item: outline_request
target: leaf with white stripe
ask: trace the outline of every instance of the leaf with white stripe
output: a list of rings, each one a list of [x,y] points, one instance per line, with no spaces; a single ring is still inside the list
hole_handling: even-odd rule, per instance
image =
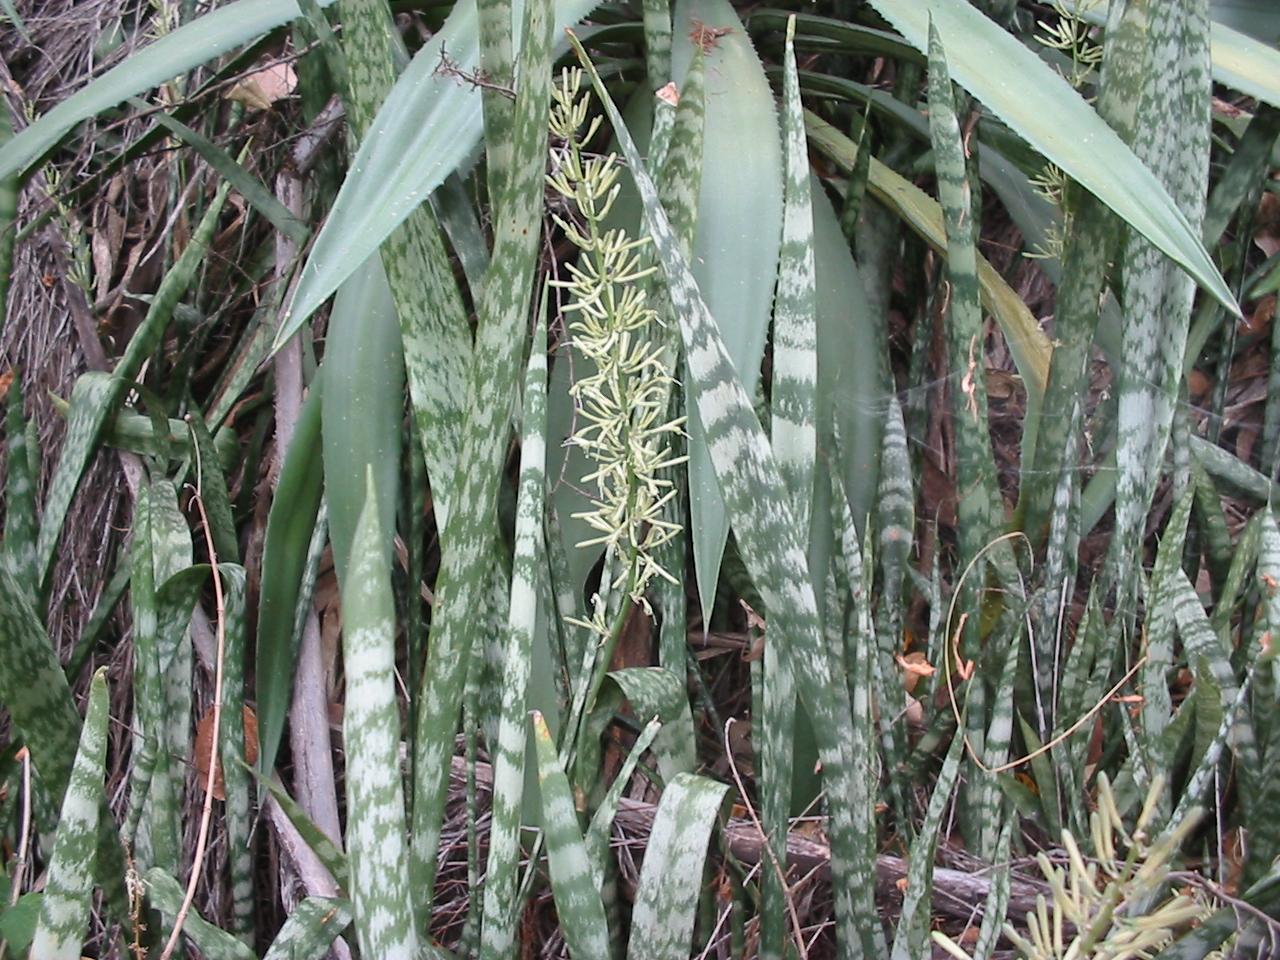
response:
[[[569,783],[557,755],[556,746],[540,712],[533,711],[532,720],[539,765],[538,775],[541,797],[542,813],[552,891],[566,944],[573,960],[599,960],[609,956],[609,928],[596,879],[603,866],[590,863],[580,829]]]
[[[366,472],[366,502],[352,541],[349,574],[342,588],[343,650],[346,679],[346,707],[343,720],[346,766],[347,819],[346,838],[350,868],[350,887],[357,939],[362,955],[393,960],[415,960],[419,944],[410,900],[404,800],[400,769],[400,717],[395,688],[395,610],[372,470]]]
[[[852,794],[853,758],[848,754],[850,709],[843,677],[837,674],[820,630],[816,600],[809,580],[807,555],[777,465],[752,406],[708,310],[632,138],[606,88],[575,37],[571,41],[590,76],[621,145],[642,200],[645,225],[653,241],[684,342],[690,375],[685,387],[705,429],[707,446],[734,527],[740,552],[765,603],[774,637],[781,637],[815,727],[829,795],[842,796]],[[851,817],[844,803],[831,804],[837,931],[845,950],[856,951],[860,938],[852,893],[842,882],[848,857],[857,856]]]
[[[546,482],[546,323],[538,323],[526,371],[520,471],[507,643],[505,647],[505,670],[502,680],[502,702],[493,769],[492,820],[485,887],[480,957],[484,960],[499,960],[510,955],[515,943],[517,912],[516,886],[520,855],[519,831],[522,807],[527,734],[526,717],[532,652],[538,617],[537,583],[542,562],[543,524]]]
[[[89,917],[98,842],[98,817],[103,805],[103,782],[107,740],[108,700],[105,668],[99,668],[91,682],[87,711],[69,781],[62,805],[31,955],[46,960],[79,960]]]
[[[697,907],[702,887],[709,840],[728,790],[727,784],[683,772],[672,780],[663,792],[646,849],[637,889],[628,954],[629,960],[682,960],[690,955]]]

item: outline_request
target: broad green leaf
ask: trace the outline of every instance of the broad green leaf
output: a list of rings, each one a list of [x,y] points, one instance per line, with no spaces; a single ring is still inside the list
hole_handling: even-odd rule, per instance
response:
[[[871,0],[872,6],[921,51],[926,50],[930,17],[948,48],[952,78],[999,116],[1007,125],[1187,270],[1203,287],[1233,313],[1240,314],[1235,299],[1200,240],[1198,233],[1159,181],[1077,92],[1038,56],[963,0]]]
[[[352,906],[347,900],[320,897],[306,897],[293,911],[274,939],[263,960],[319,960],[327,954],[330,946],[352,920]]]
[[[555,744],[541,714],[534,710],[532,716],[533,730],[539,765],[539,781],[544,829],[552,890],[567,947],[573,960],[596,960],[609,956],[609,929],[596,878],[603,867],[589,862],[579,825],[568,779],[560,765]]]
[[[0,179],[25,171],[79,122],[112,108],[132,96],[171,79],[300,16],[296,0],[243,0],[223,6],[131,53],[126,60],[89,84],[48,112],[0,148]],[[321,6],[328,6],[333,0],[318,0]]]
[[[745,29],[728,0],[681,0],[675,5],[673,63],[676,76],[683,79],[693,58],[692,32],[714,35],[704,54],[706,110],[695,243],[691,259],[694,275],[748,396],[754,396],[767,334],[780,245],[782,214],[782,165],[779,130],[772,93]],[[730,525],[707,445],[707,437],[688,393],[689,497],[696,578],[704,617],[709,616]]]
[[[400,717],[396,696],[395,605],[373,470],[366,468],[366,501],[352,540],[349,578],[342,584],[343,648],[347,693],[343,724],[346,761],[346,842],[350,867],[350,888],[356,934],[362,956],[401,960],[415,960],[418,938],[410,896],[404,799],[399,757]]]
[[[613,671],[607,674],[607,681],[602,687],[594,707],[588,742],[579,744],[578,770],[583,781],[593,778],[599,768],[600,738],[609,722],[625,701],[629,702],[637,719],[643,722],[655,717],[664,725],[655,738],[653,749],[660,775],[668,781],[681,772],[693,772],[697,763],[695,733],[684,677],[661,667],[640,667]]]
[[[486,876],[481,947],[482,960],[498,960],[511,954],[515,942],[517,923],[516,881],[520,857],[519,831],[522,806],[527,735],[527,705],[532,652],[538,617],[537,582],[542,560],[544,507],[545,503],[547,335],[544,321],[536,330],[526,371],[520,473],[505,669],[502,681],[502,709],[493,766],[492,820]]]
[[[388,94],[363,139],[347,177],[307,260],[291,305],[276,338],[276,347],[288,339],[361,263],[374,253],[381,244],[446,177],[467,163],[481,135],[480,91],[463,78],[477,70],[479,53],[478,23],[475,0],[465,0],[455,6],[443,28],[419,51]],[[576,22],[596,5],[594,0],[565,0],[557,6],[555,19],[557,31]],[[440,70],[444,53],[456,69]]]
[[[66,793],[63,800],[40,911],[40,919],[32,945],[32,956],[47,960],[79,960],[89,918],[98,840],[98,817],[103,805],[104,768],[107,742],[108,698],[105,668],[100,668],[92,678],[86,714]]]
[[[637,888],[628,960],[682,960],[690,955],[697,904],[702,885],[708,842],[728,789],[727,785],[688,773],[682,773],[669,783],[663,793],[648,842]]]
[[[324,461],[325,498],[335,567],[340,584],[345,584],[352,539],[366,500],[365,473],[371,469],[376,487],[384,564],[390,565],[399,490],[401,422],[404,403],[404,362],[396,313],[381,261],[375,256],[365,261],[342,285],[335,300],[326,337],[324,388],[321,400],[321,427]]]

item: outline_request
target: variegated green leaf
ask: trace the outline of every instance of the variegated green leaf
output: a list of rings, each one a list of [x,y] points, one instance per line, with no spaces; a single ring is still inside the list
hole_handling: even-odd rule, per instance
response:
[[[209,922],[192,909],[186,916],[182,930],[208,960],[257,960],[254,952],[236,938]],[[176,917],[184,901],[184,892],[172,875],[157,866],[145,874],[146,893],[152,904],[170,921]]]
[[[919,50],[927,50],[930,17],[950,50],[952,77],[993,111],[1018,134],[1186,269],[1202,286],[1232,312],[1239,312],[1234,298],[1200,240],[1200,236],[1159,181],[1067,82],[1012,36],[962,0],[931,0],[926,5],[912,0],[871,0],[872,5]]]
[[[541,714],[536,711],[531,714],[539,764],[538,777],[541,795],[542,815],[552,889],[566,944],[573,960],[595,960],[609,956],[609,928],[596,879],[602,868],[589,862],[579,825],[568,780],[558,759],[555,744]]]
[[[1122,251],[1123,296],[1122,348],[1119,356],[1116,524],[1110,560],[1117,568],[1116,579],[1123,582],[1141,542],[1147,513],[1163,466],[1179,388],[1195,287],[1190,279],[1141,236],[1131,232]],[[1204,215],[1209,165],[1211,87],[1207,0],[1192,0],[1170,7],[1141,0],[1131,0],[1107,31],[1135,35],[1127,55],[1140,62],[1110,82],[1126,85],[1122,92],[1137,103],[1132,139],[1133,150],[1169,192],[1192,227],[1199,232]],[[1132,594],[1124,588],[1122,599]]]
[[[539,323],[530,353],[525,379],[519,498],[517,510],[505,671],[502,682],[502,710],[494,759],[492,819],[484,896],[484,913],[480,956],[486,960],[508,957],[514,945],[516,928],[516,875],[520,860],[519,837],[527,735],[527,699],[534,635],[538,621],[537,582],[542,561],[544,497],[545,492],[547,339],[545,323]]]
[[[446,793],[447,780],[465,674],[481,626],[476,615],[491,571],[494,513],[520,356],[527,338],[527,317],[539,235],[547,138],[553,13],[550,0],[531,0],[527,6],[515,112],[515,151],[508,191],[498,198],[494,253],[479,304],[479,327],[467,400],[467,424],[458,461],[458,500],[443,539],[446,547],[437,584],[437,596],[419,714],[414,768],[416,773],[412,856],[415,888],[431,891]]]
[[[36,485],[38,478],[31,469],[33,451],[28,442],[28,426],[23,407],[23,393],[20,378],[15,377],[9,387],[6,418],[6,450],[7,454],[5,494],[6,502],[3,547],[3,558],[18,584],[22,585],[34,601],[38,594],[36,578],[36,545],[39,525],[36,502]],[[0,311],[5,302],[0,298]]]
[[[128,381],[135,379],[144,363],[159,344],[175,308],[204,260],[213,237],[229,187],[225,180],[220,186],[182,254],[163,278],[142,322],[135,331],[111,378],[89,375],[81,378],[73,392],[66,439],[50,484],[37,546],[37,578],[42,583],[47,579],[67,511],[104,425],[122,398]]]
[[[466,0],[454,7],[444,27],[420,50],[387,95],[365,135],[352,164],[353,173],[346,179],[309,256],[288,314],[276,338],[277,347],[290,337],[359,264],[365,261],[437,186],[467,161],[481,135],[482,123],[477,85],[460,81],[456,74],[471,75],[479,64],[478,14],[473,0]],[[556,9],[554,19],[559,30],[576,22],[595,5],[595,0],[564,0]],[[455,70],[439,70],[444,53]]]
[[[972,219],[971,191],[967,176],[965,153],[953,96],[947,56],[936,28],[929,26],[929,113],[941,204],[945,219],[948,251],[947,330],[950,369],[964,371],[962,381],[951,388],[956,439],[958,505],[957,510],[961,567],[978,556],[995,537],[999,521],[994,461],[988,427],[982,315],[978,283],[976,253],[976,227]]]
[[[352,907],[348,901],[321,897],[306,897],[293,911],[274,939],[262,960],[319,960],[326,955],[333,942],[352,920]]]
[[[350,890],[357,938],[362,955],[397,960],[415,960],[419,944],[410,896],[404,798],[399,763],[400,723],[395,684],[395,608],[372,468],[366,472],[366,502],[352,541],[350,575],[342,586],[343,648],[347,690],[343,727],[346,758],[347,825],[346,838],[350,867]]]
[[[933,789],[923,823],[910,850],[906,892],[891,955],[891,960],[909,960],[923,955],[928,937],[928,910],[931,898],[934,863],[941,824],[959,773],[964,740],[962,733],[957,731],[952,740],[937,781]]]
[[[612,783],[594,812],[584,840],[588,861],[595,873],[597,889],[603,887],[613,822],[623,792],[629,785],[633,774],[643,754],[651,745],[663,725],[655,716],[644,727],[628,754]]]
[[[228,870],[230,875],[232,932],[246,943],[252,943],[255,920],[253,830],[251,778],[245,763],[245,673],[247,649],[246,594],[246,575],[243,567],[228,562],[218,566],[224,593],[224,639],[221,716],[219,727],[219,755],[224,787]]]
[[[701,888],[709,838],[728,790],[727,785],[694,774],[681,773],[667,785],[657,810],[641,870],[632,920],[629,960],[682,960],[690,955],[698,895]]]
[[[60,799],[66,790],[78,741],[80,722],[67,683],[44,628],[33,607],[29,592],[18,583],[6,564],[0,564],[0,699],[31,753],[35,767],[50,796]]]
[[[87,710],[61,811],[31,955],[46,960],[79,960],[89,918],[98,840],[98,817],[103,805],[104,768],[107,742],[108,700],[105,668],[99,668],[91,682]]]
[[[819,626],[816,602],[809,580],[807,560],[777,466],[748,397],[721,340],[715,322],[703,300],[634,143],[608,93],[577,41],[574,47],[589,73],[622,147],[642,201],[645,225],[653,240],[685,346],[690,376],[686,386],[706,432],[707,446],[735,529],[741,554],[766,605],[773,635],[782,637],[803,698],[813,719],[829,794],[843,796],[851,793],[852,760],[847,751],[850,709],[845,685],[837,681]],[[842,885],[847,859],[855,848],[846,804],[831,805],[837,932],[846,950],[855,950],[859,938],[851,891]]]

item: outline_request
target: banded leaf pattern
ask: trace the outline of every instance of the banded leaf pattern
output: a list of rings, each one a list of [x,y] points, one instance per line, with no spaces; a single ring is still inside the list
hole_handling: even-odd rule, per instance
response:
[[[103,783],[107,738],[108,706],[106,668],[99,668],[91,681],[87,710],[61,811],[31,955],[46,960],[79,960],[89,915],[98,842],[98,817],[103,805]]]
[[[525,331],[541,218],[549,104],[553,12],[550,0],[528,0],[515,113],[515,155],[508,189],[498,199],[494,253],[479,304],[479,329],[467,399],[467,425],[458,462],[458,498],[437,583],[437,600],[419,713],[414,767],[416,776],[412,851],[414,886],[421,891],[431,891],[449,768],[466,670],[479,629],[475,613],[485,588],[492,545],[494,510],[519,359],[527,337]]]
[[[787,654],[813,719],[829,793],[843,797],[852,795],[852,761],[846,752],[850,711],[846,687],[837,678],[821,635],[815,597],[808,578],[808,562],[777,467],[748,396],[721,341],[715,323],[680,252],[679,244],[633,141],[609,94],[575,37],[571,41],[589,74],[621,145],[642,200],[645,225],[655,245],[682,333],[690,376],[686,386],[706,432],[707,448],[735,528],[741,553],[768,609],[773,630],[787,641]],[[842,883],[853,846],[847,804],[832,804],[833,871],[835,875],[837,929],[845,950],[855,950],[858,939],[851,890]]]
[[[610,956],[609,929],[597,882],[597,870],[589,860],[580,830],[568,779],[560,765],[555,744],[541,714],[535,710],[531,715],[539,766],[538,776],[549,869],[553,894],[562,923],[565,941],[573,960],[593,960]]]
[[[326,955],[330,946],[352,920],[352,906],[347,900],[320,897],[306,897],[292,912],[264,955],[262,960],[318,960]]]
[[[484,895],[484,917],[481,935],[481,960],[499,960],[512,954],[516,929],[516,872],[520,860],[519,837],[527,737],[527,698],[534,638],[538,617],[537,587],[543,552],[543,516],[545,503],[547,336],[545,323],[538,323],[525,375],[521,460],[511,590],[501,708],[493,772],[492,818]]]
[[[33,455],[37,452],[29,442],[27,421],[23,407],[23,394],[20,378],[15,377],[8,390],[6,420],[7,474],[5,488],[5,519],[3,545],[4,562],[8,564],[16,582],[24,586],[33,599],[37,594],[36,571],[36,544],[38,536],[38,518],[36,500],[37,473],[32,468],[33,463],[39,464]],[[4,275],[4,265],[0,262],[0,276]],[[4,301],[0,298],[0,311],[4,310]]]
[[[681,960],[689,956],[693,937],[695,916],[710,836],[728,789],[727,785],[688,773],[682,773],[668,783],[658,807],[638,882],[628,960]]]
[[[816,448],[816,389],[818,380],[814,232],[808,153],[793,42],[795,19],[788,20],[784,64],[782,127],[784,171],[782,233],[774,307],[771,443],[802,541],[808,541]],[[762,783],[767,784],[762,797],[762,821],[779,863],[786,873],[786,842],[791,804],[792,754],[795,731],[796,693],[789,662],[780,654],[781,642],[772,637],[766,642],[763,684],[764,708],[760,762]],[[784,952],[786,891],[777,870],[765,869],[762,874],[761,956],[780,959]]]
[[[1111,562],[1120,570],[1132,569],[1131,560],[1140,545],[1144,523],[1165,457],[1181,378],[1195,284],[1147,240],[1131,230],[1121,253],[1124,310],[1118,372],[1118,398],[1116,520]],[[1211,87],[1207,0],[1190,0],[1172,5],[1130,0],[1122,5],[1119,24],[1113,11],[1111,30],[1130,31],[1140,37],[1141,60],[1146,66],[1124,92],[1137,106],[1133,132],[1133,151],[1158,177],[1197,232],[1204,217],[1209,165]]]
[[[400,720],[395,688],[395,606],[385,557],[375,483],[370,469],[366,475],[366,502],[352,542],[350,575],[342,586],[343,650],[347,689],[343,726],[346,760],[347,821],[346,838],[350,868],[350,888],[357,938],[362,955],[390,960],[415,960],[419,946],[410,895],[406,850],[404,802],[399,760]]]

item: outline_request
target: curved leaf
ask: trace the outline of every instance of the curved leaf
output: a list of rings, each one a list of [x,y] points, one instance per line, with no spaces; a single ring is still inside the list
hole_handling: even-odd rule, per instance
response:
[[[47,960],[79,960],[88,920],[98,839],[98,817],[103,805],[103,783],[107,736],[108,709],[106,668],[99,668],[91,683],[88,707],[62,808],[40,912],[40,918],[32,946],[32,956]]]
[[[134,52],[122,63],[89,84],[38,119],[0,149],[0,179],[25,170],[78,123],[110,108],[138,93],[160,84],[298,17],[301,13],[295,0],[240,0],[213,11]],[[335,0],[317,0],[320,6],[327,6]]]
[[[694,774],[682,773],[672,780],[664,792],[656,814],[641,870],[632,921],[629,960],[681,960],[689,956],[710,834],[728,789],[727,785]]]
[[[445,24],[415,56],[390,91],[369,128],[301,274],[295,295],[275,340],[277,349],[402,222],[452,173],[468,163],[483,130],[479,87],[467,77],[474,77],[480,54],[475,0],[463,0],[455,6]],[[590,12],[597,0],[562,0],[557,7],[555,35]]]
[[[871,4],[919,50],[927,50],[930,17],[947,45],[952,78],[998,115],[1012,129],[1179,264],[1228,309],[1239,315],[1238,305],[1195,230],[1164,187],[1078,93],[1031,50],[963,0],[870,0]]]

